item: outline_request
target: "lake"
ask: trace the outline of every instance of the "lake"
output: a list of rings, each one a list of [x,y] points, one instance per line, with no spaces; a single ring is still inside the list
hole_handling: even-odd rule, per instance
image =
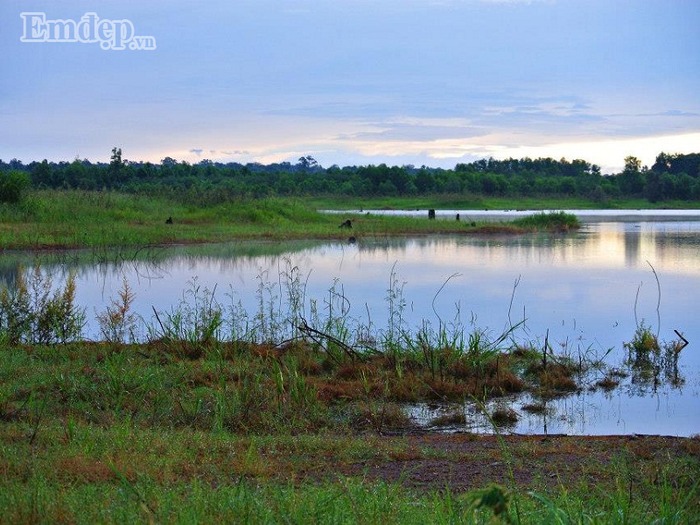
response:
[[[694,211],[574,211],[584,223],[580,231],[564,234],[448,236],[359,240],[353,244],[336,242],[238,243],[193,247],[154,248],[103,253],[73,252],[41,256],[41,265],[59,281],[71,270],[77,274],[77,301],[87,312],[86,338],[101,338],[96,316],[117,296],[125,278],[135,293],[134,310],[144,319],[137,336],[145,339],[157,324],[153,310],[164,316],[177,310],[179,304],[212,297],[230,314],[232,337],[254,329],[264,336],[260,312],[283,319],[291,304],[306,318],[341,317],[348,327],[383,336],[402,329],[417,331],[422,325],[457,333],[479,330],[493,339],[515,327],[509,338],[541,348],[546,340],[557,353],[592,360],[604,357],[611,366],[621,365],[625,355],[623,344],[631,340],[638,325],[648,326],[663,342],[677,340],[676,329],[691,343],[681,352],[675,381],[644,382],[630,376],[620,387],[609,392],[587,389],[569,397],[548,401],[545,414],[529,415],[521,409],[527,397],[510,400],[521,418],[509,431],[527,433],[604,434],[663,434],[685,436],[700,433],[700,326],[697,321],[700,289],[700,212]],[[0,264],[0,278],[11,283],[20,265],[32,265],[33,254],[4,252]],[[527,212],[482,212],[452,210],[438,212],[438,219],[453,219],[458,212],[463,220],[499,219]],[[418,423],[425,424],[447,407],[421,405],[410,408]],[[444,430],[489,431],[490,426],[465,405],[468,425]]]

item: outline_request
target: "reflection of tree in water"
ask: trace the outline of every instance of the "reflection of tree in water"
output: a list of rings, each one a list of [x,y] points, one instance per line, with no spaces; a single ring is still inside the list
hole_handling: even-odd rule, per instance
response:
[[[625,232],[623,236],[624,249],[625,257],[625,261],[628,267],[635,267],[638,263],[640,257],[641,247],[641,235],[637,232]]]

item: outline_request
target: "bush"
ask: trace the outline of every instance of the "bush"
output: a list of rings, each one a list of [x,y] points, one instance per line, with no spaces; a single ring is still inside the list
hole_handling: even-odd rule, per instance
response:
[[[14,170],[4,173],[0,173],[0,203],[19,203],[26,188],[29,187],[30,181],[29,175],[24,172]]]

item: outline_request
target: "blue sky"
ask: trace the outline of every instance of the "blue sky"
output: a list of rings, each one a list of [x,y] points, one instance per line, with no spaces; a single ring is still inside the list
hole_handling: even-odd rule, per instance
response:
[[[323,166],[378,163],[452,167],[457,163],[491,156],[581,158],[601,165],[604,171],[619,170],[626,155],[635,155],[650,165],[658,152],[700,152],[700,2],[691,0],[276,0],[143,2],[135,0],[51,1],[3,0],[0,6],[0,159],[108,161],[112,146],[122,147],[124,159],[158,161],[167,156],[191,162],[202,160],[249,162],[296,161],[300,155],[313,155]],[[99,43],[20,41],[22,36],[41,41],[41,32],[27,33],[26,12],[45,13],[45,18],[80,21],[85,13],[94,12],[101,21],[128,20],[138,36],[153,36],[155,50],[104,50]]]

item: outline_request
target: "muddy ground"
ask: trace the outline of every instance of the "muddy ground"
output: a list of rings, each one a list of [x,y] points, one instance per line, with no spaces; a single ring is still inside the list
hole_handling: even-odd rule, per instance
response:
[[[369,480],[382,480],[399,483],[408,488],[423,490],[438,490],[447,488],[456,493],[483,487],[491,483],[541,489],[564,485],[570,487],[580,483],[596,486],[622,473],[628,473],[630,483],[656,483],[667,481],[676,487],[696,482],[700,460],[700,437],[686,438],[655,436],[611,436],[591,437],[569,436],[491,436],[464,434],[415,434],[401,437],[409,443],[406,452],[384,459],[337,466],[340,475],[361,476]],[[676,459],[688,465],[688,469],[678,469]],[[668,473],[670,464],[677,465]]]

